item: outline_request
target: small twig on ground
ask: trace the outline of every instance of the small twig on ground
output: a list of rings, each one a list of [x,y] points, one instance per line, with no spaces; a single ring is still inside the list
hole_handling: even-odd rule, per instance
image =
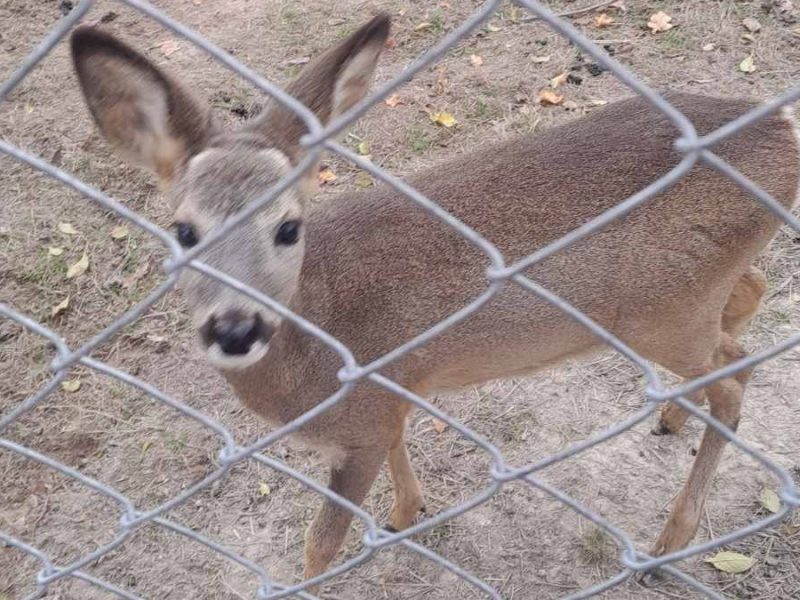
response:
[[[612,4],[617,0],[606,0],[596,4],[564,12],[556,14],[556,16],[561,18],[568,17],[573,17],[602,8]],[[533,15],[532,16],[519,19],[519,22],[524,23],[532,22],[541,19],[537,16]]]

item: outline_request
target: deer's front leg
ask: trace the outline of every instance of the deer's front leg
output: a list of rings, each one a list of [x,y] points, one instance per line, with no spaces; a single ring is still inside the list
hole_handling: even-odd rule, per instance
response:
[[[326,497],[323,504],[306,532],[305,541],[305,561],[304,578],[308,579],[323,573],[334,558],[346,535],[354,514]],[[386,457],[387,447],[371,447],[352,450],[340,465],[331,469],[329,489],[356,505],[360,505],[366,496]]]

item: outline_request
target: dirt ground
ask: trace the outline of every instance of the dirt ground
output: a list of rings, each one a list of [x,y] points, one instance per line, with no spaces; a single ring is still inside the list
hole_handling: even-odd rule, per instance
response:
[[[393,108],[381,103],[351,129],[344,142],[355,148],[365,140],[374,161],[398,175],[482,143],[548,127],[589,112],[599,105],[631,94],[610,75],[599,71],[570,44],[509,5],[485,29],[461,41],[446,58],[397,91],[403,102]],[[123,240],[110,236],[120,220],[55,182],[3,156],[0,214],[0,299],[53,328],[75,348],[103,328],[161,281],[161,245],[133,227]],[[614,23],[598,29],[593,11],[570,19],[654,87],[767,99],[800,80],[800,26],[763,11],[761,1],[697,0],[651,2],[624,0],[625,10],[607,9]],[[140,510],[156,506],[214,469],[219,443],[212,432],[117,381],[85,369],[76,369],[80,390],[56,392],[4,432],[5,437],[50,455],[128,495]],[[611,539],[564,506],[526,487],[510,484],[481,507],[418,536],[418,541],[481,577],[509,600],[550,599],[572,594],[620,571],[618,552]],[[386,51],[378,69],[379,83],[395,75],[478,6],[478,1],[353,0],[292,2],[288,0],[162,0],[154,3],[272,80],[283,83],[300,69],[298,63],[344,36],[380,8],[393,13],[395,47]],[[437,404],[500,447],[511,464],[522,464],[560,450],[629,416],[642,404],[643,377],[620,358],[608,355],[517,380],[499,382],[435,399]],[[1,136],[106,192],[166,228],[172,217],[149,176],[118,161],[90,124],[63,42],[0,106]],[[544,471],[544,478],[624,528],[643,550],[653,541],[689,468],[702,427],[693,420],[678,437],[651,437],[652,420],[600,446]],[[280,582],[300,581],[303,531],[320,499],[300,485],[252,461],[236,466],[227,478],[167,515],[264,566]],[[173,292],[98,350],[96,356],[139,377],[224,423],[243,445],[265,434],[265,425],[239,405],[196,346],[179,293]],[[84,486],[10,452],[0,451],[0,529],[44,550],[57,564],[65,564],[111,540],[119,522],[117,507]],[[86,571],[148,599],[253,599],[258,581],[249,571],[174,533],[148,525]],[[258,111],[262,96],[196,49],[123,5],[100,1],[88,16],[135,44],[171,72],[179,73],[232,124]],[[748,388],[740,436],[800,477],[800,353],[794,350],[758,368]],[[685,570],[731,599],[800,599],[800,513],[729,548],[755,558],[755,565],[742,575],[721,574],[699,557],[681,563]],[[346,600],[482,598],[478,592],[436,565],[403,549],[393,548],[325,585],[323,597]],[[429,415],[417,413],[409,430],[410,449],[432,515],[484,489],[489,458],[449,428],[439,433]],[[760,261],[771,283],[765,306],[744,339],[752,351],[769,347],[799,329],[800,239],[783,231]],[[760,465],[729,448],[716,480],[696,542],[736,529],[766,515],[758,495],[778,485]],[[7,413],[46,382],[52,354],[43,340],[8,321],[0,321],[0,415]],[[58,20],[66,3],[55,0],[5,0],[0,3],[0,78],[5,78]],[[0,600],[19,599],[31,593],[39,564],[14,549],[0,546]],[[652,591],[631,580],[599,597],[610,599],[698,598],[699,594],[671,580]],[[279,442],[269,453],[323,482],[326,473],[313,455]],[[319,198],[373,184],[366,175],[339,160],[329,161],[338,178]],[[48,598],[95,600],[109,595],[88,584],[69,580],[52,587]],[[364,506],[383,521],[392,502],[388,476],[382,475]],[[571,107],[538,105],[537,93],[564,71],[574,76],[559,89]],[[677,27],[655,36],[645,28],[650,15],[659,9],[669,13]],[[65,270],[86,252],[90,262],[87,274],[67,280]],[[449,111],[459,122],[454,128],[436,127],[429,113]],[[548,2],[556,11],[569,11],[594,2]],[[346,556],[355,556],[361,544],[355,530],[348,538]],[[744,74],[738,64],[750,55],[757,70]],[[748,33],[741,21],[756,18],[762,29]],[[69,308],[54,317],[51,310],[68,296]],[[70,223],[78,233],[64,234],[58,224]]]

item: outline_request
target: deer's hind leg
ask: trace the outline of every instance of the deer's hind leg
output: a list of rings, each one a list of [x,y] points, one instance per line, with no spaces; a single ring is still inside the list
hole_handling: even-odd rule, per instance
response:
[[[707,425],[689,476],[674,504],[669,519],[650,553],[657,556],[673,552],[687,546],[697,531],[704,503],[728,440],[712,426]],[[738,425],[745,386],[750,374],[749,370],[743,370],[733,376],[721,379],[706,386],[711,415],[729,428],[735,431]],[[741,344],[728,334],[722,332],[709,363],[693,372],[678,372],[685,377],[691,377],[718,369],[746,356]]]
[[[721,318],[721,330],[733,338],[737,338],[741,334],[757,312],[760,306],[761,300],[767,289],[767,280],[763,273],[755,266],[751,266],[736,283],[726,303]],[[677,434],[688,419],[689,413],[676,404],[668,403],[662,408],[659,421],[652,431],[653,435]],[[698,406],[703,404],[706,399],[706,393],[704,389],[687,395],[686,398]]]
[[[424,500],[420,484],[411,465],[403,435],[388,452],[389,470],[394,492],[394,503],[390,513],[388,529],[399,531],[410,526],[420,511],[424,511]]]

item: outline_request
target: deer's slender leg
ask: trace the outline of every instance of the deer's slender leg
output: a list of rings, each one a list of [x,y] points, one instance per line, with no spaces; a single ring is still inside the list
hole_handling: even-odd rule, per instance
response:
[[[306,532],[305,543],[305,561],[304,578],[309,579],[324,572],[340,548],[348,530],[353,517],[352,513],[326,497],[324,502]],[[360,505],[366,496],[386,457],[386,447],[370,447],[351,450],[342,463],[331,469],[329,487],[333,491],[356,505]]]
[[[424,509],[424,500],[420,484],[412,469],[403,434],[388,453],[388,463],[394,491],[394,503],[390,513],[390,527],[398,531],[410,526],[419,512]]]
[[[685,547],[692,539],[697,531],[703,507],[727,441],[714,427],[707,426],[688,479],[675,502],[669,519],[651,551],[652,555],[662,555]],[[711,415],[730,428],[735,430],[738,424],[745,385],[749,377],[749,372],[742,371],[734,376],[720,380],[706,387]],[[723,333],[714,355],[714,367],[719,368],[745,356],[745,352],[740,344],[727,334]]]

